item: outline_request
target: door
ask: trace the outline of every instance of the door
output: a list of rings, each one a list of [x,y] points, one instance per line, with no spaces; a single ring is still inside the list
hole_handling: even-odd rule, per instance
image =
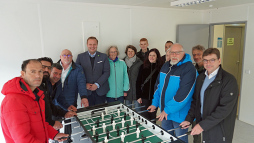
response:
[[[238,85],[238,89],[240,89],[241,81],[242,62],[243,44],[243,39],[244,27],[225,26],[225,37],[223,53],[223,68],[230,73],[237,79]]]

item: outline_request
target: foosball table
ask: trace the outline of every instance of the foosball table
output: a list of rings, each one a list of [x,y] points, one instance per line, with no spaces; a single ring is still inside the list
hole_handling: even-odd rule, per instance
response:
[[[74,143],[185,143],[176,137],[173,136],[159,126],[150,121],[143,117],[138,113],[143,112],[148,112],[146,111],[142,111],[136,112],[135,108],[133,109],[128,106],[123,104],[119,102],[113,102],[94,106],[85,108],[80,108],[77,112],[77,116],[70,118],[64,122],[65,133],[69,133],[69,138],[65,142],[69,143],[73,142]]]

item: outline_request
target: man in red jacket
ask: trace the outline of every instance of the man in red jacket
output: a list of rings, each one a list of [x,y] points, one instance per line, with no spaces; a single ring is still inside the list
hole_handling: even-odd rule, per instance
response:
[[[39,90],[37,87],[41,84],[43,76],[43,72],[41,63],[34,59],[23,61],[22,68],[21,77],[17,77],[9,81],[3,86],[2,93],[5,97],[1,105],[1,120],[2,128],[6,143],[47,143],[49,138],[60,141],[63,141],[67,139],[61,139],[61,137],[67,137],[68,134],[59,133],[51,126],[45,121],[45,104],[43,99],[44,97],[43,91]]]

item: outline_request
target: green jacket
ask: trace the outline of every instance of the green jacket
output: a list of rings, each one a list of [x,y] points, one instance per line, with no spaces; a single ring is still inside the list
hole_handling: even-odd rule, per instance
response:
[[[107,97],[114,98],[118,98],[124,95],[124,92],[127,92],[129,89],[129,80],[127,71],[127,67],[124,61],[118,59],[114,62],[110,59],[109,58],[110,68],[110,75],[108,79],[109,85],[110,90],[108,91],[107,96]]]

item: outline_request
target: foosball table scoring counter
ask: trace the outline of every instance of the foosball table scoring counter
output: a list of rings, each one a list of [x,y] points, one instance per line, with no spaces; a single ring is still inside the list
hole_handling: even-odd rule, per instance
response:
[[[168,133],[168,132],[152,122],[143,117],[137,112],[133,109],[119,102],[113,102],[85,108],[80,108],[77,112],[77,116],[67,119],[64,124],[65,132],[69,134],[69,139],[64,142],[71,143],[184,143],[184,142]]]

